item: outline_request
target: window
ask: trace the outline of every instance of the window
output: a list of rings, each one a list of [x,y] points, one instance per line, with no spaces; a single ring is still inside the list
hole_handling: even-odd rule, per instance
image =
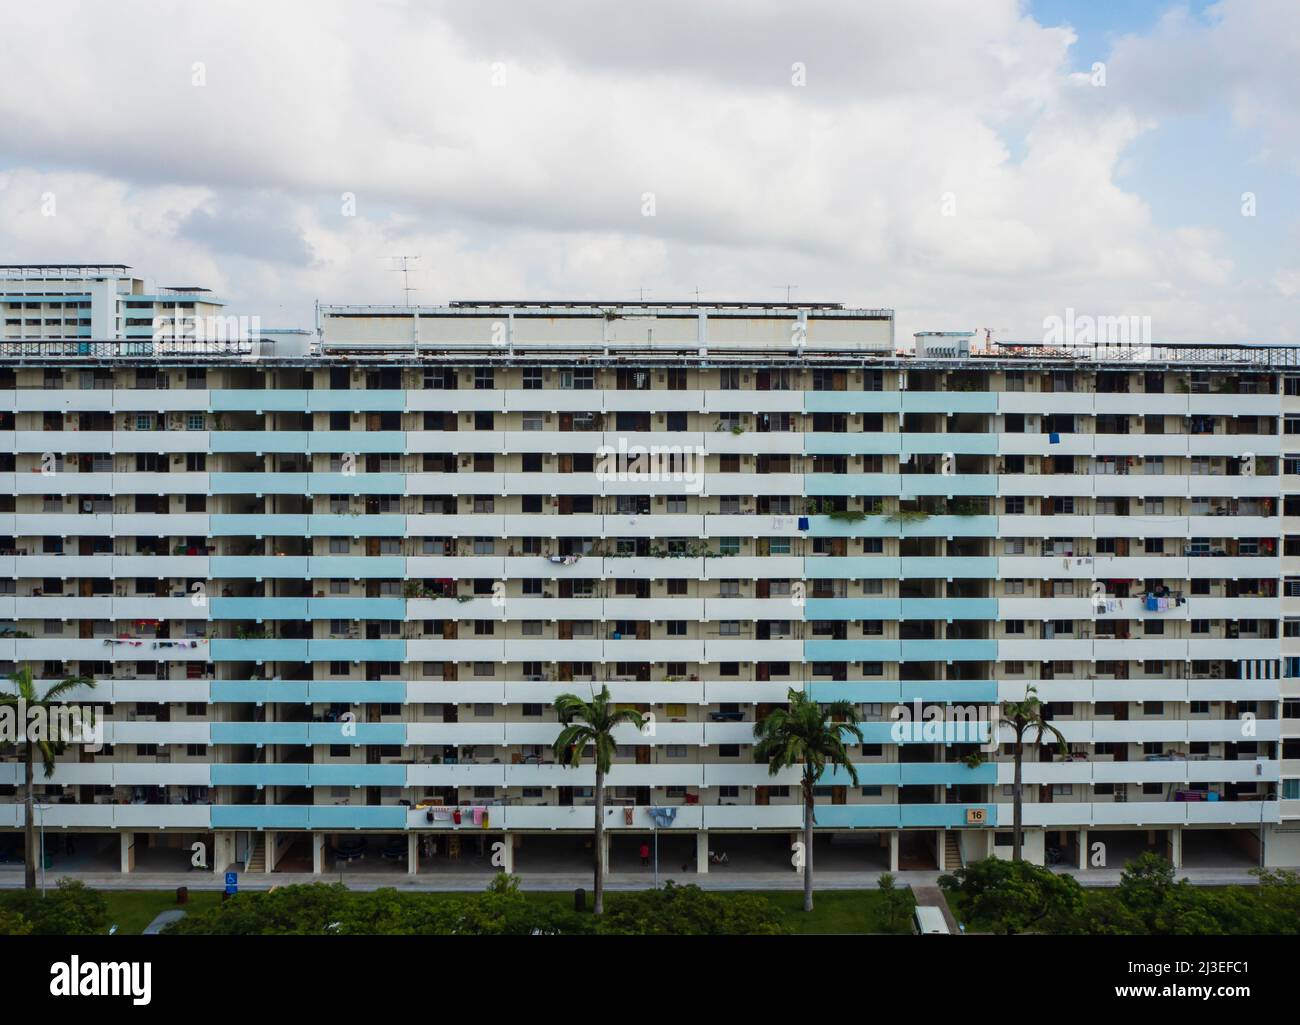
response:
[[[201,413],[191,413],[187,415],[186,424],[187,430],[192,431],[202,431],[205,427],[205,416]]]

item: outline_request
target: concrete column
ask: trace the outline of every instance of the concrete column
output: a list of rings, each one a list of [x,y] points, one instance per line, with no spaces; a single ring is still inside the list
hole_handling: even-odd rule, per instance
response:
[[[514,853],[515,841],[518,834],[504,833],[503,837],[502,860],[503,858],[502,871],[507,874],[513,874],[514,870]]]
[[[1089,847],[1088,832],[1086,828],[1080,828],[1078,831],[1078,869],[1081,871],[1088,869],[1089,854],[1088,847]]]
[[[889,871],[896,874],[899,870],[900,836],[898,831],[894,831],[889,834]]]
[[[702,830],[696,833],[697,849],[697,874],[703,875],[708,873],[709,869],[709,861],[708,857],[709,845],[709,836],[707,830]]]
[[[215,874],[223,874],[234,859],[234,834],[229,831],[217,831],[213,833],[212,870]]]
[[[411,831],[408,835],[408,874],[413,876],[418,874],[419,866],[419,835]]]
[[[1169,832],[1169,855],[1172,866],[1177,869],[1182,867],[1182,828],[1171,828]]]
[[[263,835],[264,839],[264,873],[269,875],[274,871],[276,856],[276,851],[278,840],[278,834],[272,830],[266,830]]]
[[[942,830],[936,830],[936,862],[938,870],[941,872],[947,871],[946,860],[946,831]]]
[[[316,831],[311,837],[312,861],[312,873],[319,875],[324,874],[325,868],[325,835]]]
[[[121,832],[120,837],[120,872],[125,873],[133,872],[135,867],[135,850],[136,836],[134,832]],[[40,849],[38,837],[37,843],[38,859]]]

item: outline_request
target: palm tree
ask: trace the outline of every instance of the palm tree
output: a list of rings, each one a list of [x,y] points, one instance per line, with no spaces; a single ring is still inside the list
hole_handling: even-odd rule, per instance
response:
[[[1013,861],[1022,861],[1022,801],[1023,797],[1022,766],[1025,737],[1031,729],[1035,734],[1035,742],[1042,743],[1045,734],[1051,734],[1055,739],[1063,756],[1068,749],[1064,736],[1044,717],[1042,702],[1038,699],[1035,686],[1028,686],[1024,700],[1013,702],[1005,702],[1002,707],[1001,718],[1010,725],[1015,734],[1014,747],[1013,808]]]
[[[788,767],[803,764],[802,786],[804,802],[804,911],[813,911],[813,827],[815,823],[815,788],[828,763],[845,770],[855,786],[858,778],[844,743],[845,734],[852,735],[860,745],[862,736],[855,707],[850,702],[841,700],[824,706],[792,688],[787,695],[788,708],[774,710],[754,727],[756,761],[767,761],[769,774],[775,776]]]
[[[95,680],[83,677],[68,677],[50,686],[42,696],[38,696],[30,665],[23,665],[6,677],[14,689],[12,693],[0,694],[0,706],[11,706],[17,711],[16,728],[24,736],[26,797],[25,806],[25,885],[27,889],[35,889],[37,852],[35,846],[34,803],[34,752],[39,750],[46,779],[54,774],[56,756],[63,752],[68,742],[81,739],[77,735],[62,736],[59,716],[48,713],[63,703],[61,699],[69,692],[79,687],[95,687]],[[28,727],[28,717],[33,709],[43,709],[46,726],[42,739],[34,739]]]
[[[640,712],[630,709],[617,709],[611,706],[609,688],[603,685],[600,693],[585,701],[576,695],[567,693],[558,696],[553,704],[564,727],[552,746],[557,762],[572,768],[580,767],[586,745],[594,748],[595,787],[594,913],[599,916],[603,911],[604,869],[603,861],[604,815],[604,778],[610,769],[615,748],[614,728],[626,722],[641,730],[645,721]]]

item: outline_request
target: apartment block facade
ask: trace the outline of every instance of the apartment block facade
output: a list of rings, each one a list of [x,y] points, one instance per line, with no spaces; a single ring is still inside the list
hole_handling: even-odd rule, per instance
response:
[[[580,860],[593,824],[593,770],[555,764],[556,695],[600,690],[649,717],[645,729],[623,728],[608,785],[607,855],[615,869],[652,832],[678,861],[707,872],[712,848],[779,866],[802,822],[797,770],[773,777],[753,757],[753,725],[794,691],[858,706],[864,741],[851,747],[858,778],[829,771],[817,793],[818,854],[840,868],[952,867],[1010,849],[1012,738],[997,709],[1035,689],[1068,749],[1031,744],[1024,762],[1026,849],[1033,860],[1093,867],[1153,848],[1182,864],[1300,864],[1300,520],[1300,370],[1290,349],[1163,347],[1091,355],[927,334],[908,355],[897,351],[892,312],[816,304],[474,302],[427,308],[322,306],[314,335],[207,343],[170,335],[104,334],[46,322],[92,268],[47,271],[40,291],[0,279],[0,502],[0,669],[29,664],[41,681],[80,673],[98,682],[73,697],[101,710],[105,748],[68,750],[38,787],[41,822],[57,859],[106,859],[124,870],[189,868],[198,843],[205,868],[325,871],[361,856],[418,875],[478,865],[520,869]],[[15,837],[23,824],[22,766],[9,746],[0,763],[0,829]],[[137,288],[115,269],[112,290]]]

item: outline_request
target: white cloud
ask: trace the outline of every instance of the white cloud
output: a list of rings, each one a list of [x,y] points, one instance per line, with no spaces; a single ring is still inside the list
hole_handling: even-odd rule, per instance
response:
[[[417,298],[634,296],[778,298],[792,281],[796,296],[898,308],[901,331],[991,326],[1018,338],[1039,335],[1044,317],[1064,310],[1151,313],[1163,338],[1204,337],[1207,323],[1243,334],[1297,339],[1279,287],[1257,289],[1249,306],[1233,283],[1237,262],[1192,210],[1172,229],[1156,224],[1147,201],[1122,185],[1126,152],[1163,117],[1216,96],[1215,80],[1227,82],[1239,121],[1279,133],[1295,116],[1248,66],[1262,18],[1272,18],[1270,54],[1300,19],[1268,0],[1232,3],[1209,26],[1174,13],[1149,37],[1122,40],[1100,90],[1070,74],[1071,31],[1035,23],[1016,0],[895,4],[732,2],[704,5],[668,0],[652,9],[586,2],[496,5],[317,2],[203,5],[162,21],[167,5],[128,0],[112,6],[58,0],[11,10],[0,54],[7,75],[0,110],[7,127],[0,149],[0,246],[18,260],[123,260],[160,277],[205,280],[263,320],[307,320],[312,301],[400,302],[403,291],[388,256],[420,253]],[[58,217],[41,218],[35,197],[50,187],[61,197]],[[1191,80],[1179,63],[1190,55],[1211,61],[1207,79]],[[357,217],[341,216],[340,193],[356,193]],[[807,87],[790,85],[792,62],[807,64]],[[655,194],[656,217],[640,213],[645,192]],[[204,63],[205,86],[191,85],[195,61]],[[1163,84],[1173,72],[1188,78],[1182,91]],[[504,65],[506,85],[493,86],[493,62]]]

